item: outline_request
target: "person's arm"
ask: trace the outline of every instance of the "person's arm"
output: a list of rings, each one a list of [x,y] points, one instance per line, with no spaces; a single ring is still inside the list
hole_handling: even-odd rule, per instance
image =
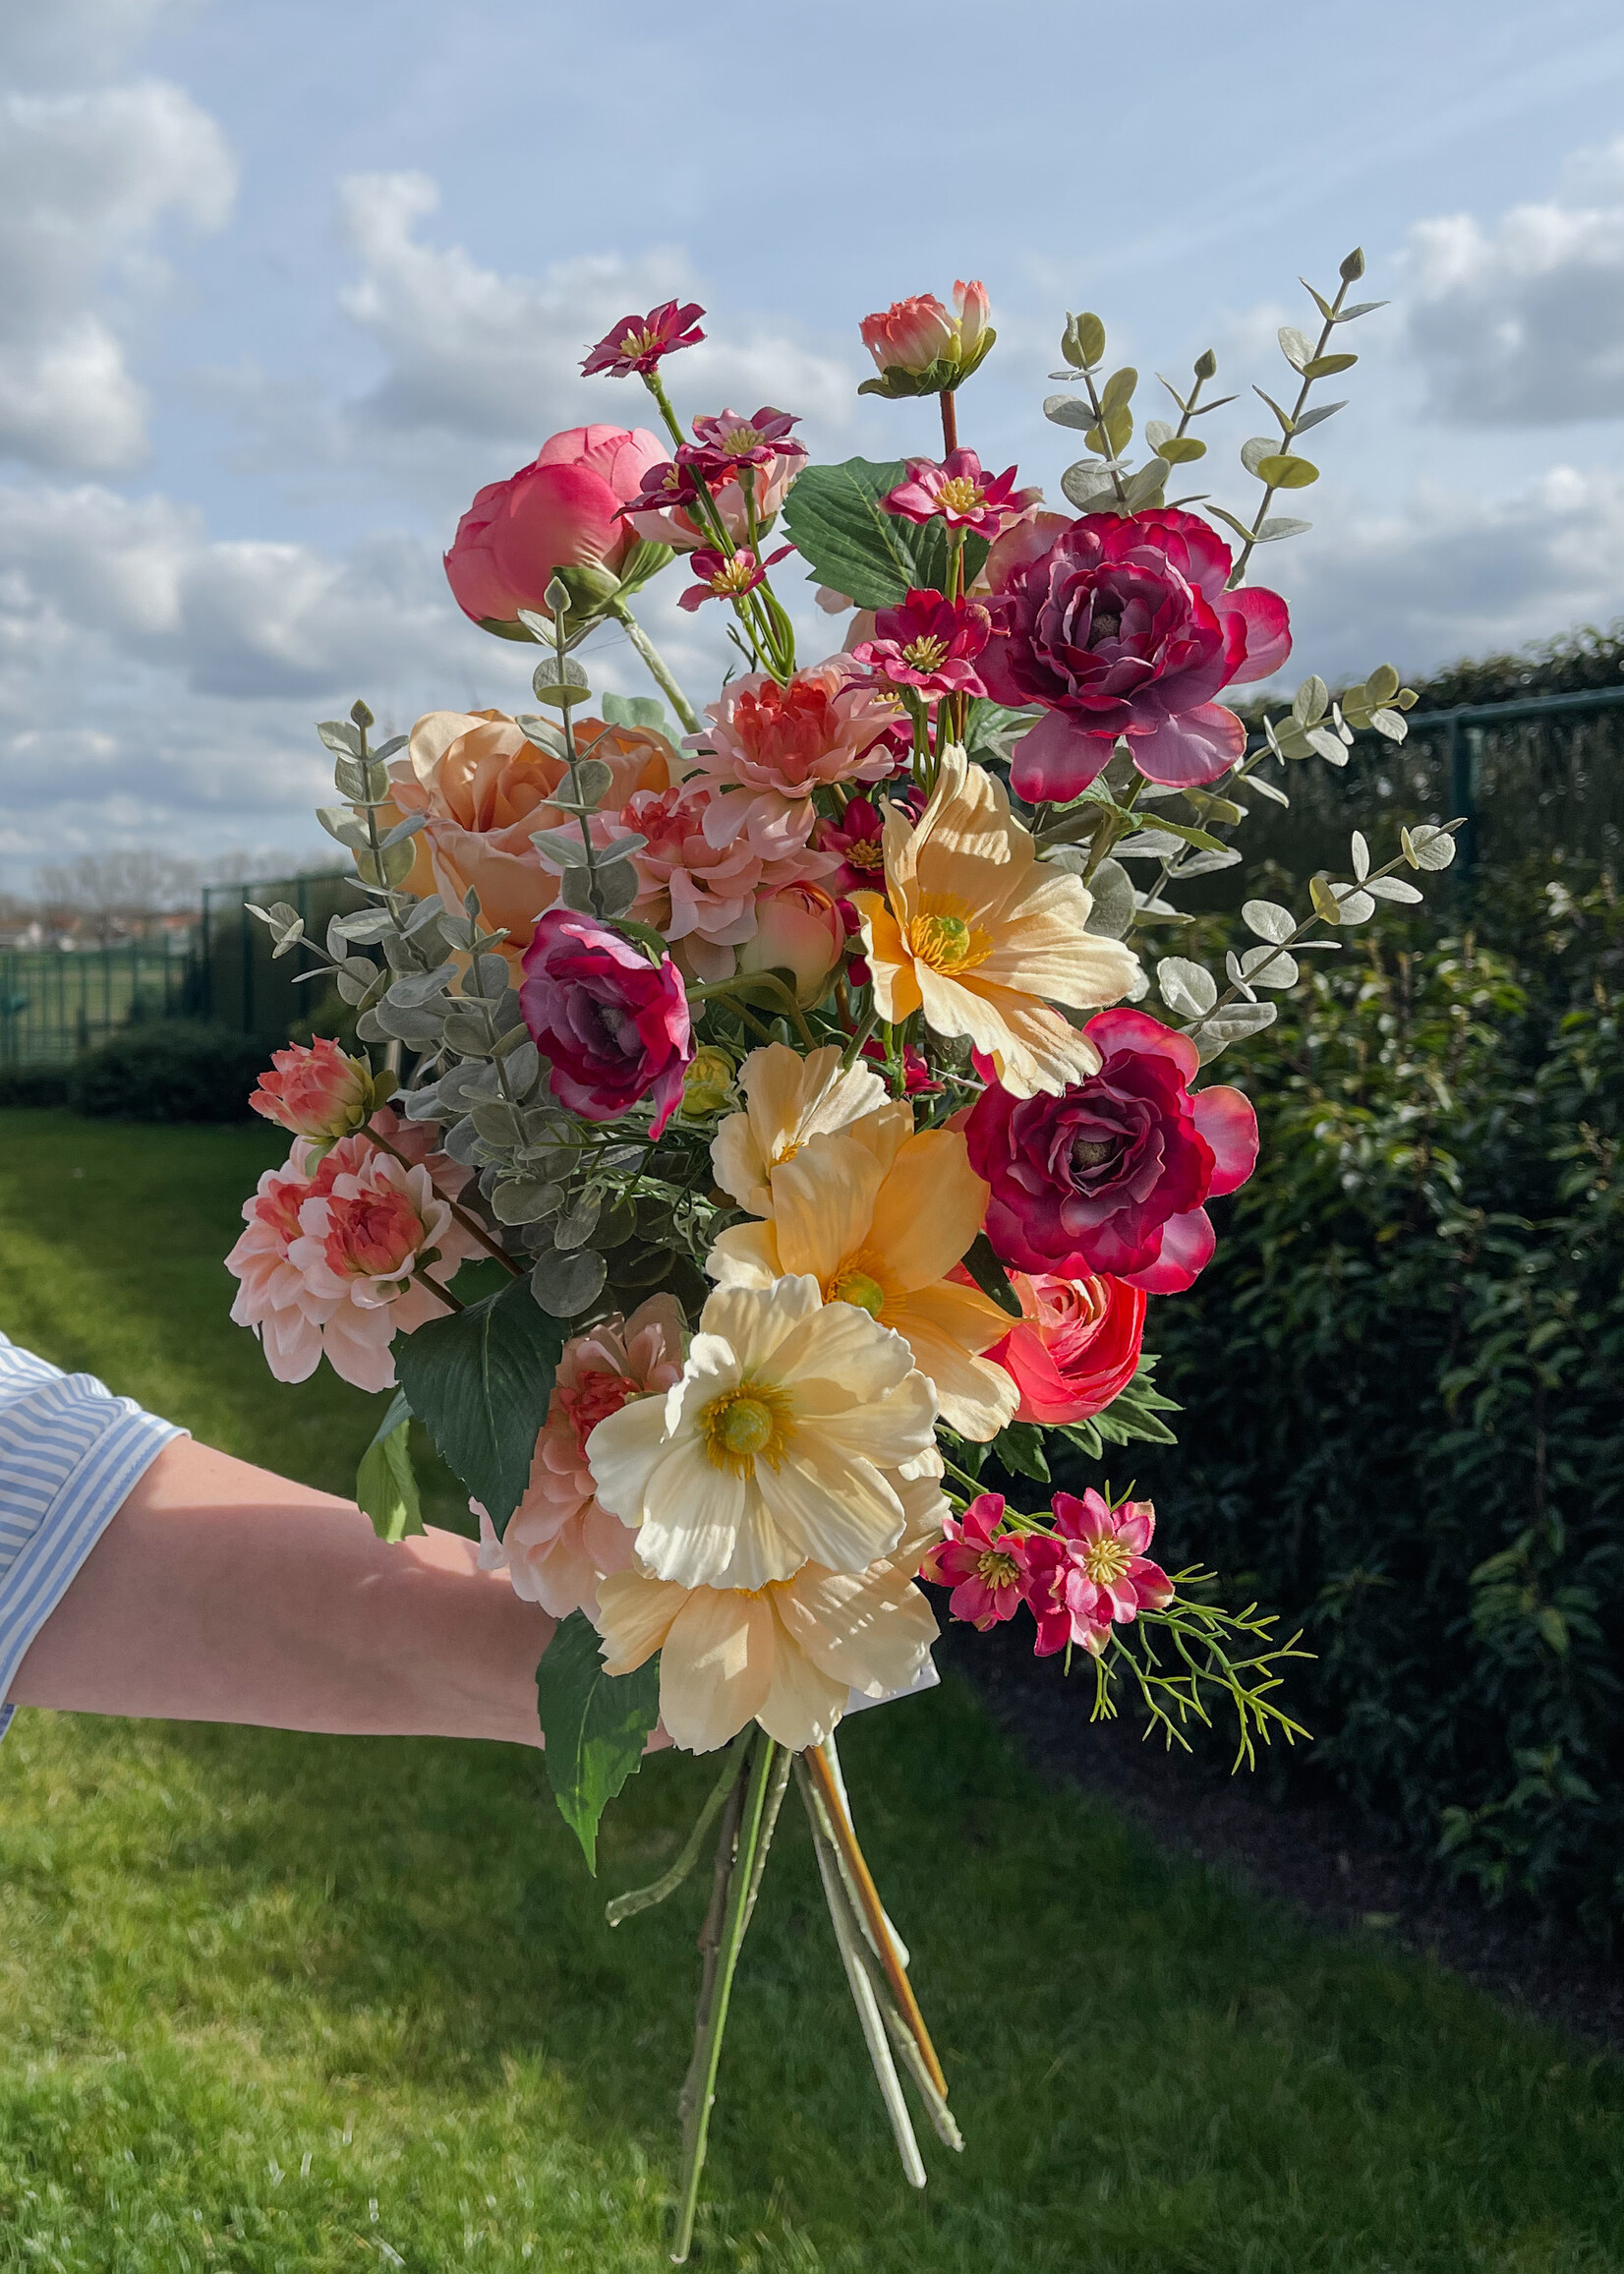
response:
[[[479,1570],[475,1543],[434,1529],[395,1545],[380,1543],[359,1509],[180,1437],[151,1460],[30,1642],[6,1694],[13,1705],[125,1716],[241,1722],[310,1731],[449,1735],[540,1744],[534,1671],[554,1628],[547,1613],[516,1596],[504,1573]]]

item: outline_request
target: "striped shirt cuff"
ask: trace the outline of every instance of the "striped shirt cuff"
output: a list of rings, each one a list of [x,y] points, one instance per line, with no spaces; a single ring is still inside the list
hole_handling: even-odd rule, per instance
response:
[[[62,1598],[113,1515],[162,1447],[185,1431],[145,1412],[131,1399],[114,1397],[93,1375],[66,1374],[0,1336],[0,1700],[4,1699],[30,1642]],[[15,1708],[0,1703],[0,1736],[4,1735]]]

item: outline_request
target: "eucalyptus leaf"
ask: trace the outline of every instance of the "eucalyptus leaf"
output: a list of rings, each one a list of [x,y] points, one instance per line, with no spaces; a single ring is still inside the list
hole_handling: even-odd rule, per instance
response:
[[[1126,936],[1131,926],[1134,911],[1132,883],[1128,873],[1116,859],[1108,857],[1101,860],[1088,884],[1093,903],[1086,926],[1089,932],[1102,936],[1120,939]]]
[[[658,698],[645,696],[630,697],[607,692],[600,700],[599,712],[607,724],[662,734],[668,739],[672,738],[670,725],[664,706]]]
[[[317,731],[323,744],[336,754],[360,759],[363,751],[362,737],[357,728],[346,721],[328,721],[319,724]]]
[[[1295,424],[1294,433],[1300,435],[1322,423],[1338,413],[1343,408],[1348,406],[1345,398],[1334,403],[1319,405],[1305,411]]]
[[[555,1318],[566,1320],[575,1318],[594,1302],[605,1284],[608,1270],[603,1254],[583,1247],[563,1254],[551,1249],[539,1254],[528,1284],[536,1305]]]
[[[1272,1003],[1233,1003],[1214,1013],[1195,1027],[1186,1029],[1203,1065],[1211,1062],[1233,1043],[1260,1032],[1273,1023],[1278,1016],[1278,1007]]]
[[[1269,543],[1281,541],[1309,531],[1313,525],[1305,519],[1284,516],[1269,516],[1264,519],[1256,533],[1256,543]]]
[[[1301,374],[1305,371],[1312,355],[1312,345],[1302,331],[1293,326],[1279,327],[1277,336],[1280,347],[1288,362]]]
[[[1251,899],[1244,902],[1242,911],[1243,919],[1250,930],[1261,939],[1276,945],[1282,945],[1289,941],[1297,927],[1291,911],[1278,904],[1259,899]]]
[[[1305,458],[1288,453],[1277,453],[1261,459],[1253,470],[1258,478],[1274,489],[1298,489],[1309,486],[1319,478],[1319,469]]]
[[[1424,898],[1421,891],[1406,881],[1397,877],[1370,877],[1365,882],[1364,891],[1383,900],[1406,904],[1420,904]]]
[[[1044,398],[1043,409],[1045,417],[1055,424],[1077,430],[1087,430],[1095,424],[1093,410],[1085,397],[1073,393],[1055,393]]]
[[[500,1224],[511,1226],[540,1222],[555,1213],[563,1198],[563,1188],[556,1183],[540,1177],[523,1176],[497,1181],[490,1195],[492,1210]]]
[[[1212,1010],[1217,1000],[1218,988],[1211,974],[1201,965],[1185,958],[1165,957],[1157,963],[1155,977],[1162,1001],[1173,1014],[1186,1019],[1197,1019]]]

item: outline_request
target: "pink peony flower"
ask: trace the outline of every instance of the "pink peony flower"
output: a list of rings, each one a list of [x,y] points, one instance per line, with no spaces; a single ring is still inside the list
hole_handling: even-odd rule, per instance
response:
[[[982,283],[958,281],[954,288],[956,314],[952,316],[933,294],[913,296],[862,320],[859,331],[881,377],[863,382],[858,391],[895,396],[953,390],[981,364],[997,336],[988,323],[988,299]]]
[[[952,1589],[948,1606],[952,1616],[984,1631],[1014,1615],[1026,1594],[1024,1574],[1027,1555],[1041,1536],[1001,1531],[1007,1505],[1002,1495],[985,1491],[969,1502],[962,1517],[945,1519],[946,1542],[928,1551],[920,1566],[920,1578]]]
[[[875,619],[875,636],[852,650],[852,661],[871,670],[891,683],[912,685],[930,699],[949,695],[983,696],[987,691],[974,663],[988,643],[992,623],[987,610],[975,602],[953,601],[931,590],[910,590],[903,606],[879,612]]]
[[[819,1002],[845,951],[846,927],[831,895],[810,882],[794,882],[760,893],[754,904],[755,931],[737,950],[736,970],[747,973],[783,969],[793,972],[797,999],[804,1008]]]
[[[1166,1573],[1145,1555],[1154,1532],[1155,1515],[1153,1503],[1126,1501],[1113,1510],[1099,1492],[1090,1487],[1079,1497],[1059,1490],[1054,1497],[1053,1510],[1057,1531],[1080,1570],[1090,1594],[1084,1600],[1083,1618],[1092,1625],[1133,1621],[1141,1609],[1161,1609],[1171,1601],[1175,1590]]]
[[[481,1567],[507,1569],[515,1592],[561,1619],[577,1609],[596,1613],[599,1579],[634,1565],[634,1533],[599,1504],[585,1448],[596,1424],[637,1397],[662,1394],[680,1380],[683,1365],[683,1314],[674,1297],[657,1294],[624,1320],[614,1316],[567,1342],[558,1365],[547,1419],[538,1441],[526,1492],[499,1541],[488,1513],[475,1501],[481,1524]]]
[[[1046,1426],[1067,1426],[1101,1412],[1131,1383],[1138,1366],[1147,1299],[1141,1289],[1103,1274],[1076,1281],[1043,1272],[1034,1276],[1013,1271],[1009,1277],[1021,1305],[1022,1320],[986,1356],[1011,1373],[1021,1393],[1015,1420]]]
[[[1015,746],[1011,779],[1017,793],[1028,800],[1071,800],[1096,778],[1125,734],[1138,772],[1156,782],[1185,787],[1214,780],[1245,750],[1245,729],[1234,713],[1210,700],[1224,686],[1266,676],[1286,661],[1291,645],[1286,606],[1275,594],[1256,589],[1225,590],[1232,554],[1205,520],[1171,507],[1123,517],[1103,513],[1073,520],[1045,514],[1006,532],[985,564],[996,635],[981,671],[994,700],[1016,707],[1040,703],[1046,714]]]
[[[1216,1238],[1203,1202],[1236,1190],[1251,1173],[1257,1153],[1256,1115],[1241,1091],[1218,1084],[1190,1093],[1199,1059],[1191,1041],[1137,1011],[1120,1007],[1095,1015],[1084,1030],[1102,1054],[1099,1072],[1058,1095],[1016,1099],[991,1080],[966,1117],[964,1132],[973,1167],[992,1189],[985,1228],[999,1257],[1024,1271],[1076,1279],[1103,1271],[1155,1295],[1188,1289],[1212,1255]]]
[[[330,1039],[318,1037],[310,1046],[293,1044],[272,1053],[272,1071],[262,1074],[248,1102],[254,1110],[296,1135],[331,1142],[366,1123],[374,1092],[368,1062],[351,1058]]]
[[[705,832],[714,845],[724,845],[744,830],[759,852],[781,856],[793,845],[805,845],[816,819],[813,790],[839,783],[878,781],[892,774],[896,758],[885,736],[898,716],[896,698],[855,675],[847,660],[841,657],[801,671],[784,687],[764,672],[734,680],[706,712],[713,726],[684,744],[696,753],[696,767],[716,785],[737,785],[715,797],[705,816]]]
[[[923,457],[906,460],[906,479],[881,499],[883,510],[920,524],[939,517],[951,528],[960,528],[991,541],[1005,529],[1023,518],[1042,498],[1040,490],[1015,488],[1016,469],[1013,465],[1000,476],[987,478],[974,451],[961,447],[949,453],[940,463]]]
[[[746,547],[726,555],[716,550],[702,549],[691,554],[689,564],[697,580],[679,596],[678,606],[691,613],[713,597],[735,601],[764,582],[767,567],[784,558],[793,548],[782,547],[762,562],[755,552]]]
[[[618,321],[589,352],[581,367],[583,377],[604,374],[619,377],[645,374],[654,370],[666,355],[701,342],[706,335],[698,327],[698,321],[706,312],[697,304],[680,305],[673,299],[641,316],[632,313]]]
[[[451,548],[444,557],[447,577],[458,605],[475,621],[517,638],[529,638],[516,618],[519,608],[544,611],[546,588],[555,569],[588,568],[616,580],[631,567],[639,539],[618,517],[620,505],[637,494],[647,470],[667,456],[663,443],[650,432],[596,425],[563,432],[546,442],[534,462],[505,481],[484,487],[461,519]]]
[[[681,1100],[683,1070],[693,1054],[689,1013],[681,975],[667,956],[655,966],[639,947],[595,918],[555,907],[542,916],[524,960],[519,1008],[529,1033],[551,1064],[549,1079],[552,1094],[570,1110],[595,1123],[616,1119],[645,1097],[653,1102],[652,1136],[659,1137]]]

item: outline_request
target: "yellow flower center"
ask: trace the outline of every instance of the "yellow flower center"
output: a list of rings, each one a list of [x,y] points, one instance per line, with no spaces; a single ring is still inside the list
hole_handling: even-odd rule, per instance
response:
[[[843,1263],[824,1289],[825,1302],[844,1302],[864,1311],[878,1320],[885,1307],[886,1293],[880,1282],[857,1261]]]
[[[994,1548],[983,1553],[976,1566],[977,1576],[989,1590],[1018,1583],[1019,1568],[1015,1557],[1006,1550]]]
[[[1097,1585],[1112,1585],[1126,1574],[1132,1560],[1132,1550],[1117,1537],[1101,1537],[1074,1551],[1087,1577]]]
[[[790,1394],[780,1385],[746,1381],[713,1399],[697,1417],[706,1453],[713,1466],[748,1478],[758,1458],[777,1470],[784,1457],[793,1422]]]
[[[745,594],[752,587],[755,571],[753,559],[744,561],[735,559],[727,562],[710,579],[711,589],[721,597]]]
[[[992,943],[986,931],[972,921],[968,908],[949,896],[927,895],[918,913],[908,923],[908,944],[915,958],[937,971],[956,974],[974,968],[990,955]]]
[[[948,656],[948,643],[936,635],[923,635],[902,650],[903,660],[913,669],[928,672],[938,671]]]
[[[983,494],[978,486],[966,476],[949,478],[942,484],[938,493],[939,503],[947,509],[956,512],[967,512],[973,510],[982,500]]]

